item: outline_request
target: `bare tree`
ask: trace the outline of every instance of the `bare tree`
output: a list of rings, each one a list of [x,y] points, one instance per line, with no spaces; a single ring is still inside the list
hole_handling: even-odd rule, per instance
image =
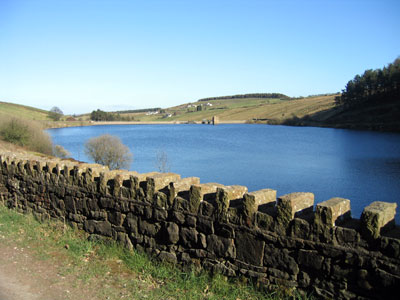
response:
[[[128,147],[124,145],[118,137],[107,134],[103,135],[89,139],[85,145],[85,153],[94,160],[94,162],[108,166],[110,170],[124,168],[128,169],[133,159],[132,153],[130,151]]]
[[[159,172],[166,173],[170,171],[170,168],[168,156],[166,152],[161,150],[158,150],[156,154],[156,167],[157,167]]]
[[[53,154],[57,157],[62,158],[66,158],[70,156],[70,155],[69,151],[65,149],[65,148],[60,145],[55,145],[53,150]]]

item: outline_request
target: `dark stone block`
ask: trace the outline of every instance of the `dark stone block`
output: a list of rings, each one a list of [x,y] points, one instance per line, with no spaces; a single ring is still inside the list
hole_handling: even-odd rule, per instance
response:
[[[74,214],[76,213],[75,201],[74,200],[71,196],[66,196],[64,200],[66,210],[68,211],[66,212],[70,212]]]
[[[153,210],[151,206],[145,206],[144,209],[144,215],[146,219],[151,219],[153,214]]]
[[[229,223],[239,225],[241,224],[242,216],[242,208],[234,207],[229,207],[226,215]]]
[[[261,266],[263,261],[264,251],[264,247],[265,243],[262,241],[256,239],[254,235],[247,233],[239,232],[236,234],[235,245],[236,245],[237,259],[241,260],[252,265]]]
[[[331,266],[331,270],[332,278],[336,279],[336,280],[344,278],[350,279],[351,276],[354,281],[355,277],[355,270],[353,269],[346,268],[346,267],[334,264],[334,265]]]
[[[201,232],[205,234],[212,234],[214,233],[214,229],[212,220],[207,219],[203,217],[198,217],[197,225],[197,229]]]
[[[197,244],[198,240],[197,241],[198,237],[197,231],[193,228],[188,228],[182,227],[180,230],[180,240],[182,244],[186,247],[190,248],[194,248]]]
[[[104,197],[100,198],[100,206],[103,208],[114,208],[115,200],[111,198],[107,198]]]
[[[207,249],[218,257],[222,258],[225,257],[232,258],[236,258],[236,251],[233,239],[225,238],[212,234],[207,237]]]
[[[217,223],[215,226],[215,234],[226,238],[234,238],[235,234],[235,232],[233,226],[226,224]]]
[[[91,211],[90,214],[91,218],[95,219],[96,220],[103,220],[103,221],[107,219],[107,212],[104,210],[100,210],[102,211]]]
[[[268,274],[269,274],[275,277],[276,278],[288,280],[290,277],[291,276],[287,273],[277,269],[273,268],[268,268]]]
[[[181,225],[184,224],[185,220],[185,215],[183,213],[175,211],[172,212],[172,218],[171,216],[172,221],[176,222],[176,223]]]
[[[115,205],[115,210],[118,211],[125,213],[129,212],[130,210],[130,202],[127,200],[119,200]]]
[[[144,236],[144,244],[147,249],[151,251],[147,253],[151,254],[149,255],[154,255],[153,251],[157,244],[154,238],[146,236]]]
[[[201,215],[210,217],[214,213],[215,207],[210,203],[206,201],[202,201],[200,205],[200,213]]]
[[[179,211],[189,211],[189,202],[188,200],[183,198],[179,196],[177,196],[174,200],[173,209]]]
[[[310,231],[310,225],[305,219],[295,218],[290,222],[290,226],[289,233],[290,231],[290,236],[303,239],[307,239],[309,237]]]
[[[309,286],[311,281],[310,277],[307,273],[303,272],[300,272],[298,276],[298,281],[299,287],[305,288]]]
[[[131,214],[129,214],[127,218],[125,220],[125,227],[127,227],[130,232],[136,235],[138,234],[138,218],[135,216]]]
[[[355,230],[350,228],[340,227],[336,227],[334,233],[337,241],[340,245],[347,246],[355,246],[359,243],[360,239],[360,234]]]
[[[145,212],[144,213],[145,208],[146,207],[142,205],[134,202],[132,202],[131,205],[131,211],[137,215],[142,216],[144,216]]]
[[[302,248],[299,252],[298,257],[298,261],[300,265],[308,267],[317,270],[321,270],[324,258],[317,253],[319,252],[312,250],[302,250]]]
[[[155,204],[156,206],[161,208],[165,208],[167,207],[167,203],[168,197],[164,192],[159,191],[158,193],[157,191],[154,197],[155,199]]]
[[[144,220],[139,219],[139,233],[153,237],[156,235],[159,229],[159,226],[155,224],[150,223]]]
[[[274,219],[271,215],[260,212],[256,212],[254,216],[255,216],[255,225],[261,229],[266,230],[272,230],[274,226]]]
[[[161,261],[173,264],[176,264],[177,262],[177,258],[175,253],[165,252],[166,251],[161,251],[158,256],[158,260],[159,258]]]
[[[326,257],[337,259],[338,259],[344,256],[344,250],[338,249],[337,247],[329,245],[324,245],[324,244],[320,246],[321,251],[322,249],[322,254]]]
[[[108,219],[113,225],[117,226],[121,226],[123,223],[126,216],[117,211],[110,211],[106,214],[108,215]]]
[[[196,217],[189,215],[187,215],[186,218],[186,225],[190,227],[196,227],[196,221],[197,221]]]
[[[208,257],[207,251],[202,249],[190,249],[189,252],[192,256],[193,257],[200,258],[204,258]]]
[[[386,255],[393,258],[400,258],[400,240],[398,239],[390,238],[386,237],[382,237],[380,240],[380,247],[382,252]]]
[[[90,233],[94,233],[109,237],[113,236],[112,235],[112,228],[110,223],[106,221],[99,221],[89,220],[84,223],[84,230]]]
[[[397,289],[400,285],[400,277],[398,276],[393,275],[383,270],[379,269],[376,270],[376,275],[375,279],[378,279],[379,284],[383,287],[386,288],[390,288],[397,287]]]
[[[220,263],[216,264],[212,267],[212,272],[215,273],[222,274],[229,277],[233,277],[236,276],[236,272],[225,265]]]
[[[264,257],[264,266],[268,267],[272,267],[276,269],[284,270],[289,273],[295,275],[299,273],[299,268],[294,258],[290,254],[290,252],[286,249],[278,249],[275,245],[265,244]]]
[[[198,247],[200,248],[204,248],[204,250],[207,246],[206,236],[202,233],[199,233],[198,236]]]
[[[96,211],[100,209],[98,205],[98,203],[97,199],[87,198],[85,199],[86,203],[86,206],[89,211]]]
[[[168,212],[164,209],[160,209],[154,208],[153,213],[153,219],[157,221],[162,221],[166,220],[168,216]]]
[[[95,232],[102,235],[111,237],[112,235],[112,228],[110,223],[106,221],[99,221],[95,223]]]
[[[170,222],[169,222],[165,224],[166,233],[166,237],[167,243],[174,244],[176,244],[179,240],[179,227],[177,224]]]

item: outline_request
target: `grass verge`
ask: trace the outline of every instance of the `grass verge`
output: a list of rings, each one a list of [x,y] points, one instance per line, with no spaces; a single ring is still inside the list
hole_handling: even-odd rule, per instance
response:
[[[58,274],[62,276],[74,276],[73,284],[84,289],[89,286],[94,287],[99,298],[112,299],[228,299],[236,300],[245,299],[283,299],[282,295],[276,294],[266,294],[257,290],[253,286],[243,283],[238,280],[227,280],[224,276],[218,275],[212,276],[206,272],[184,271],[174,266],[151,260],[147,255],[134,251],[129,251],[113,242],[108,243],[88,241],[86,232],[73,229],[59,222],[53,222],[39,223],[33,216],[20,214],[0,205],[0,233],[5,240],[13,240],[18,246],[31,249],[38,260],[49,260],[57,262]],[[298,295],[289,299],[303,299]]]

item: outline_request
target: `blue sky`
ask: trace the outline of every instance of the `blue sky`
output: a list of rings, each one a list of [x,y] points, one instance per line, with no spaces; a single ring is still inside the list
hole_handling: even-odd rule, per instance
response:
[[[368,0],[268,1],[246,0],[159,1],[97,0],[0,0],[0,100],[48,109],[56,105],[68,114],[89,112],[98,108],[108,111],[152,107],[166,107],[195,101],[199,98],[243,93],[278,92],[293,96],[339,92],[351,78],[367,69],[382,68],[400,55],[400,1]]]

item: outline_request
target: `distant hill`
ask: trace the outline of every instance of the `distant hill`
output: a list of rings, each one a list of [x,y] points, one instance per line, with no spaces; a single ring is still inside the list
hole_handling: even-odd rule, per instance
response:
[[[258,98],[281,99],[289,99],[291,98],[286,95],[278,93],[253,93],[249,94],[242,94],[227,96],[211,97],[199,99],[198,101],[202,101],[221,100],[242,99],[254,98]]]
[[[222,122],[255,122],[259,123],[280,124],[294,117],[301,118],[307,115],[333,108],[335,104],[334,98],[339,94],[324,95],[294,99],[288,98],[285,94],[283,98],[231,98],[235,96],[217,97],[214,101],[209,98],[205,98],[200,101],[183,104],[173,107],[163,109],[154,113],[134,113],[120,112],[122,116],[130,116],[134,121],[141,122],[195,122],[199,123],[212,119],[213,116],[217,116]],[[256,94],[246,94],[250,96]],[[284,94],[273,94],[276,95],[282,95]]]

